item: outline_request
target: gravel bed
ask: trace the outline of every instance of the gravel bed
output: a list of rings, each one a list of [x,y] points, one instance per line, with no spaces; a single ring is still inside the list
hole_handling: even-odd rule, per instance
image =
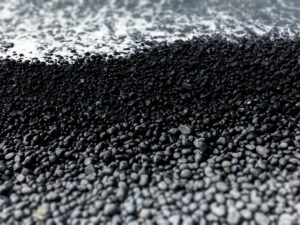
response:
[[[216,38],[208,39],[199,38],[188,41],[176,41],[172,44],[154,47],[126,58],[108,59],[93,55],[78,60],[73,64],[64,63],[48,65],[37,60],[21,62],[10,60],[0,60],[0,224],[72,225],[103,224],[153,225],[207,225],[222,224],[295,225],[300,223],[300,74],[299,41],[258,39],[242,40],[234,43]]]

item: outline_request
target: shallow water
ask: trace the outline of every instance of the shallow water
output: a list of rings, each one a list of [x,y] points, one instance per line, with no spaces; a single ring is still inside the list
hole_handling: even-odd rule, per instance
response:
[[[142,43],[146,41],[163,42],[163,41],[172,42],[179,39],[184,40],[204,35],[212,36],[216,34],[233,41],[238,38],[267,35],[272,38],[293,38],[299,36],[300,30],[300,2],[296,0],[290,1],[276,0],[258,1],[248,0],[244,1],[236,0],[183,0],[140,0],[112,0],[104,0],[100,1],[92,0],[85,1],[81,0],[67,1],[56,0],[52,1],[22,0],[1,0],[0,5],[0,22],[1,56],[5,57],[9,55],[16,59],[21,58],[28,59],[36,57],[43,61],[50,54],[56,55],[77,57],[74,53],[75,49],[79,56],[86,52],[105,53],[109,54],[116,52],[125,55],[141,47]],[[21,52],[24,56],[20,57]]]

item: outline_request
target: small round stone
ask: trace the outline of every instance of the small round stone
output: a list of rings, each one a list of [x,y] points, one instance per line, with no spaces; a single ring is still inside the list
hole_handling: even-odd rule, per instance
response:
[[[288,148],[288,144],[285,142],[281,142],[279,146],[281,149],[285,149]]]
[[[139,214],[139,217],[143,219],[146,219],[150,217],[151,213],[150,209],[144,208],[142,209],[141,210]]]
[[[223,160],[225,161],[222,161],[221,165],[223,168],[228,167],[232,166],[231,165],[231,162],[227,160]]]
[[[30,194],[33,193],[33,189],[30,187],[26,185],[25,185],[21,188],[21,192],[26,195],[26,194]]]
[[[227,216],[227,220],[228,224],[233,225],[239,224],[240,220],[241,217],[239,212],[236,208],[232,207],[229,207],[228,210]]]
[[[140,178],[139,182],[140,186],[146,186],[149,182],[149,176],[146,174],[142,174],[140,177]]]
[[[269,225],[270,223],[270,219],[264,214],[260,212],[256,212],[254,215],[255,222],[259,225]]]
[[[246,149],[251,151],[255,150],[256,146],[255,148],[255,145],[251,144],[248,144],[244,147],[246,147]]]
[[[243,217],[248,220],[250,220],[252,218],[252,214],[250,210],[246,209],[242,209],[244,210],[241,210],[241,213],[242,217]]]
[[[110,203],[106,205],[105,205],[103,213],[104,213],[104,215],[108,216],[112,216],[119,213],[119,208],[116,204]]]
[[[158,183],[158,188],[161,190],[166,190],[168,188],[167,184],[163,181],[162,181]]]
[[[224,182],[221,181],[216,183],[216,187],[219,191],[224,192],[228,191],[229,189],[228,185]]]
[[[170,225],[181,225],[181,222],[182,220],[180,215],[173,215],[169,218],[169,222],[172,224]]]
[[[181,171],[180,175],[181,177],[186,179],[191,178],[192,174],[190,170],[189,169],[185,169]]]
[[[171,128],[168,130],[168,134],[172,135],[176,135],[178,133],[178,129],[176,128]]]
[[[217,141],[217,144],[222,145],[224,146],[227,142],[225,137],[219,137]]]
[[[178,128],[178,129],[182,134],[187,135],[191,134],[191,128],[187,125],[180,125]]]
[[[22,174],[18,174],[16,178],[18,182],[23,183],[25,180],[25,176]]]
[[[196,221],[192,218],[190,217],[186,217],[188,218],[183,218],[182,223],[182,225],[196,225]]]
[[[223,205],[217,205],[216,203],[212,203],[210,208],[212,213],[219,217],[221,217],[225,215],[226,211],[225,206]]]
[[[84,165],[87,166],[93,163],[93,158],[89,157],[84,160]]]
[[[49,215],[49,206],[45,204],[40,206],[39,206],[34,213],[34,216],[35,220],[42,221],[46,221]]]
[[[199,149],[203,151],[206,151],[207,150],[207,146],[202,138],[200,139],[195,139],[193,142],[194,146]]]
[[[268,154],[270,152],[266,147],[262,146],[258,145],[260,146],[256,146],[256,151],[259,155],[263,155],[263,156]]]
[[[14,158],[15,154],[13,153],[9,153],[5,155],[5,160],[10,160]]]

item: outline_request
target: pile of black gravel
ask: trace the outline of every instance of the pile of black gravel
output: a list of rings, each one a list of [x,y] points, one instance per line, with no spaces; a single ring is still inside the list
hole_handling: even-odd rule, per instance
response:
[[[40,225],[63,224],[124,224],[135,225],[142,224],[173,225],[254,224],[265,225],[272,224],[289,225],[300,224],[300,42],[284,40],[242,40],[238,43],[231,43],[217,39],[205,40],[200,39],[185,42],[179,41],[169,46],[162,46],[133,55],[129,58],[105,60],[99,56],[92,56],[78,61],[74,64],[49,65],[37,62],[21,62],[2,60],[0,65],[0,224],[35,224]]]

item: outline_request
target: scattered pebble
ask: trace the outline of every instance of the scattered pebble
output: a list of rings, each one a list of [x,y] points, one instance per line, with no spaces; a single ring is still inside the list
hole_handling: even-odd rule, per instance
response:
[[[256,151],[259,155],[263,155],[263,156],[268,154],[269,152],[269,150],[265,147],[258,145],[260,146],[256,146]]]
[[[178,129],[181,133],[185,135],[189,135],[191,132],[191,128],[189,126],[185,125],[180,125],[178,128]]]
[[[268,216],[260,212],[256,212],[254,215],[255,222],[259,225],[269,225],[270,223],[270,219],[267,217]]]
[[[117,205],[115,204],[110,203],[110,204],[105,205],[103,213],[104,213],[104,215],[108,216],[112,216],[119,213],[119,209]]]
[[[180,174],[182,178],[184,178],[189,179],[192,175],[191,171],[189,169],[185,169],[183,170],[182,170]]]
[[[39,206],[36,210],[34,214],[34,219],[37,221],[46,221],[49,216],[49,206],[44,204],[44,205]]]
[[[151,214],[149,209],[144,208],[144,209],[141,210],[139,214],[139,217],[143,219],[145,219],[149,218]]]

